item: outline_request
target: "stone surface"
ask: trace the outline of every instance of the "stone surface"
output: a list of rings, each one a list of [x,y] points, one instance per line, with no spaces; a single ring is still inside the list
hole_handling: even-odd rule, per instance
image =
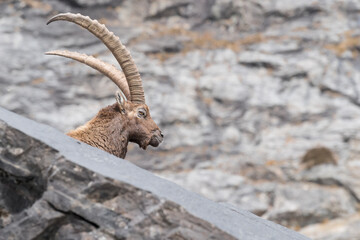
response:
[[[115,88],[111,82],[86,66],[56,57],[43,56],[43,52],[54,49],[67,49],[95,55],[114,64],[114,60],[98,40],[85,31],[69,23],[55,23],[46,27],[46,20],[58,12],[80,12],[100,20],[119,36],[132,53],[143,78],[147,101],[153,117],[165,133],[165,142],[158,148],[144,151],[130,144],[127,159],[142,167],[216,201],[227,202],[296,229],[319,226],[325,221],[335,221],[359,235],[359,230],[345,224],[359,206],[360,196],[359,178],[360,80],[360,41],[359,0],[323,0],[307,1],[277,0],[251,0],[240,1],[226,0],[172,1],[128,0],[118,1],[96,0],[48,1],[32,0],[0,1],[0,105],[15,112],[54,127],[65,132],[86,122],[102,107],[114,102]],[[329,157],[322,155],[305,163],[306,155],[313,149],[327,149]],[[307,211],[296,199],[308,195],[306,206],[317,206],[319,210]],[[9,151],[15,155],[24,150],[14,148]],[[292,190],[295,186],[300,190],[301,196]]]
[[[304,239],[308,239],[297,233],[263,219],[243,210],[221,205],[189,192],[174,184],[153,175],[122,159],[117,158],[107,153],[79,142],[49,127],[38,124],[0,108],[0,239],[146,239]],[[234,185],[239,182],[234,178]]]
[[[357,230],[359,227],[360,222],[360,218],[359,214],[355,214],[344,218],[332,220],[333,221],[327,221],[323,223],[311,225],[302,229],[301,232],[315,240],[328,240],[339,239],[343,240],[348,239],[359,239],[360,236]]]

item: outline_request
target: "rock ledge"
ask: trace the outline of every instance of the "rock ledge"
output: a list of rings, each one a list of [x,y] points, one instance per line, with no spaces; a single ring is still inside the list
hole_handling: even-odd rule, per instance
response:
[[[303,236],[281,226],[262,219],[248,212],[215,203],[196,194],[187,191],[173,183],[160,178],[124,160],[119,159],[107,153],[74,140],[52,128],[24,118],[0,107],[0,239],[152,239],[283,239],[308,239]]]

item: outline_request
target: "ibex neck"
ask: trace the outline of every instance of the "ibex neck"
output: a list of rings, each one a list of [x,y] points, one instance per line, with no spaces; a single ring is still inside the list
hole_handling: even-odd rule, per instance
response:
[[[72,137],[90,145],[101,149],[121,158],[125,158],[129,139],[129,135],[125,128],[124,122],[127,119],[122,119],[121,115],[117,109],[117,105],[115,104],[102,109],[101,109],[96,116],[84,125],[79,127],[76,129],[66,134],[71,137]]]

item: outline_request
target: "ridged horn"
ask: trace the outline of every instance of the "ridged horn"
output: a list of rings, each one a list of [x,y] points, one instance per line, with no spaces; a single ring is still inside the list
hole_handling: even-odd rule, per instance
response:
[[[85,64],[89,66],[103,74],[113,81],[115,83],[128,99],[130,99],[130,93],[129,89],[128,84],[124,75],[124,73],[119,70],[114,66],[108,63],[102,61],[92,56],[88,56],[88,55],[75,52],[73,52],[65,50],[53,50],[55,51],[51,51],[44,53],[47,55],[55,55],[64,57],[72,59]]]
[[[131,98],[130,98],[132,102],[144,104],[145,102],[144,89],[143,91],[142,81],[138,70],[129,52],[121,42],[118,37],[108,30],[105,25],[101,24],[96,20],[91,20],[88,16],[84,16],[80,14],[64,13],[54,16],[46,23],[49,24],[52,22],[62,20],[72,22],[86,29],[100,39],[104,43],[114,56],[120,65],[126,77],[129,86]]]

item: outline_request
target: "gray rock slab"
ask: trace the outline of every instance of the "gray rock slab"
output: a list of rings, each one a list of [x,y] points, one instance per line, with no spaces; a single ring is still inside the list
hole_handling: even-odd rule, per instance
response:
[[[33,187],[43,192],[42,197],[36,196],[31,198],[35,203],[27,201],[28,205],[24,206],[20,213],[14,214],[7,224],[2,222],[5,227],[0,230],[0,236],[5,236],[8,227],[18,226],[19,233],[23,232],[22,226],[28,226],[28,222],[21,224],[27,218],[21,218],[21,214],[29,217],[24,211],[39,213],[38,211],[51,207],[51,213],[42,217],[53,221],[44,227],[45,234],[60,221],[63,231],[58,233],[63,236],[66,227],[70,229],[71,223],[82,220],[89,223],[86,227],[79,225],[88,236],[89,232],[99,235],[122,238],[128,238],[135,236],[134,240],[143,237],[153,238],[160,237],[171,238],[179,236],[188,239],[198,239],[198,237],[210,237],[214,239],[277,239],[294,239],[299,240],[307,238],[291,230],[266,220],[260,218],[246,211],[221,205],[193,193],[187,191],[175,184],[160,178],[126,161],[115,157],[107,153],[77,141],[48,126],[34,122],[4,109],[0,108],[0,161],[4,159],[10,162],[5,169],[1,166],[1,171],[10,174],[8,178],[18,181],[22,179]],[[37,172],[27,172],[16,169],[16,164],[25,169],[38,169]],[[45,164],[42,166],[33,166],[33,161]],[[39,221],[40,215],[34,214],[35,221]],[[126,197],[135,201],[124,203]],[[47,180],[47,188],[40,185]],[[111,196],[115,191],[119,191],[118,196]],[[43,147],[30,148],[35,144]],[[116,206],[124,206],[123,209],[116,209]],[[77,229],[73,229],[69,232],[75,233]],[[140,200],[133,200],[136,195]],[[7,214],[0,213],[1,218]],[[45,201],[48,205],[42,203],[38,201]],[[7,178],[2,175],[2,181]],[[195,225],[190,228],[187,224]],[[115,222],[108,220],[112,218]],[[138,208],[143,211],[138,212]],[[100,234],[98,230],[103,230]]]

